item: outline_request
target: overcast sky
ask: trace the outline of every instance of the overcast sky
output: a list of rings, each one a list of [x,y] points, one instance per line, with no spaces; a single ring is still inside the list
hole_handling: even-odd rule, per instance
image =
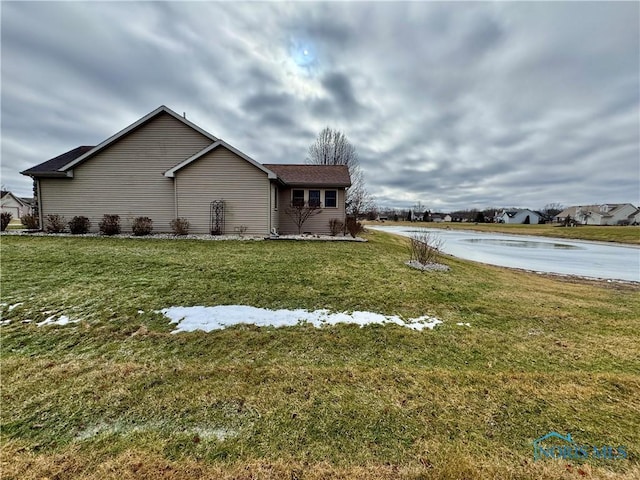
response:
[[[343,131],[356,147],[369,191],[381,206],[407,207],[419,201],[433,210],[517,206],[538,209],[549,203],[576,204],[640,202],[640,2],[366,3],[178,3],[1,2],[1,83],[2,184],[21,196],[32,196],[31,180],[18,172],[80,145],[95,145],[163,104],[262,163],[303,163],[318,132],[326,125]]]

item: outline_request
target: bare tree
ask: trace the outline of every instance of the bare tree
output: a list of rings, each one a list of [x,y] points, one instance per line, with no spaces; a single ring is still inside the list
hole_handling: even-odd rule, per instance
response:
[[[550,203],[546,205],[545,205],[541,211],[541,213],[545,214],[547,217],[552,218],[554,217],[564,210],[564,208],[562,204],[558,203]]]
[[[346,199],[347,213],[352,216],[357,216],[372,208],[374,202],[365,187],[364,175],[360,167],[358,156],[355,148],[343,132],[326,127],[318,135],[315,141],[309,148],[306,163],[320,165],[346,165],[349,171],[352,185],[348,190]]]
[[[312,204],[311,205],[307,202],[292,202],[285,210],[285,214],[291,218],[296,225],[298,230],[299,235],[301,233],[304,223],[311,217],[321,212],[322,211],[318,205]]]

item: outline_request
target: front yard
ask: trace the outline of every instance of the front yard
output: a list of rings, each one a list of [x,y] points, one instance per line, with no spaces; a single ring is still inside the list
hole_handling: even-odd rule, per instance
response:
[[[2,237],[1,413],[2,478],[445,478],[637,478],[640,474],[640,440],[636,434],[640,412],[640,286],[540,276],[445,257],[451,271],[424,273],[407,267],[406,240],[382,233],[368,233],[369,243],[228,241],[220,242],[95,238]],[[317,328],[309,324],[279,328],[240,325],[221,330],[172,333],[176,326],[158,311],[173,306],[212,306],[241,305],[271,309],[327,309],[333,312],[365,311],[408,319],[427,315],[443,321],[432,330],[417,331],[398,325],[339,325]],[[533,440],[551,431],[570,433],[578,444],[626,446],[627,458],[615,460],[533,460]],[[64,316],[66,325],[37,324],[45,320],[58,321]]]

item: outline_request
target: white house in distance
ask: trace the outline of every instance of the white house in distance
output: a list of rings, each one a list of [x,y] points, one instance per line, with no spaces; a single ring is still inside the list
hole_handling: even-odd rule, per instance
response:
[[[597,205],[575,206],[569,207],[564,210],[554,217],[554,221],[562,223],[569,217],[579,224],[588,225],[617,225],[625,223],[635,224],[638,213],[638,209],[630,203],[624,203],[622,204],[605,204]]]
[[[23,216],[31,213],[31,208],[28,202],[14,195],[8,191],[2,191],[0,194],[0,209],[2,213],[6,212],[11,213],[13,219],[18,219]]]
[[[511,210],[505,210],[497,215],[497,219],[498,223],[517,224],[538,224],[541,218],[539,214],[528,209],[515,209]]]

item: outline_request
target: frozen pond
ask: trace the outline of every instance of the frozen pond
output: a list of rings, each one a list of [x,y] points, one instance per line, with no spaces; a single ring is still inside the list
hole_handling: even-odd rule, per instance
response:
[[[429,231],[443,241],[442,252],[461,258],[494,265],[542,272],[581,276],[586,277],[640,282],[640,248],[634,246],[612,245],[595,242],[559,239],[531,236],[413,227],[368,226],[367,228],[408,236],[419,230]]]

